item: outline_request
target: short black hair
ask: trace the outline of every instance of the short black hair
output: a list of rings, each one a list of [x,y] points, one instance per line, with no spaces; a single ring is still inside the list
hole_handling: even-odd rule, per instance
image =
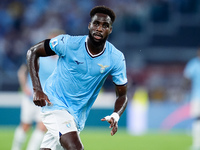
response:
[[[101,6],[97,6],[93,8],[90,12],[90,17],[92,18],[96,13],[100,13],[107,14],[109,16],[110,16],[112,23],[115,21],[116,16],[113,10],[103,5]]]

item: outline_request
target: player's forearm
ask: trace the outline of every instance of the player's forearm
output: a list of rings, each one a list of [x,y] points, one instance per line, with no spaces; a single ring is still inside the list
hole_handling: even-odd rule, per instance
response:
[[[114,112],[118,113],[119,116],[121,116],[125,110],[127,105],[128,100],[127,99],[127,85],[122,85],[124,86],[116,86],[116,94],[117,98],[115,103]]]
[[[127,101],[127,96],[125,95],[118,97],[115,103],[114,112],[118,113],[120,117],[122,115],[126,108],[128,100]]]
[[[39,56],[35,53],[37,52],[35,52],[38,47],[37,46],[33,46],[35,47],[32,47],[28,50],[27,55],[27,62],[28,70],[30,74],[32,82],[33,88],[33,90],[42,90],[42,89],[39,77]]]

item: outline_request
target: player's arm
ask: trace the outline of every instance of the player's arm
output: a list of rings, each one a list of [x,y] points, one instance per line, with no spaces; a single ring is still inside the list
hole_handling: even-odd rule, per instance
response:
[[[33,46],[28,50],[27,55],[27,62],[28,70],[30,74],[32,82],[33,88],[33,103],[34,101],[35,105],[40,106],[42,107],[46,105],[46,100],[47,102],[47,103],[51,104],[48,98],[44,92],[43,93],[42,87],[40,82],[39,73],[39,57],[44,57],[48,56],[55,55],[55,54],[51,49],[49,46],[49,39],[47,39]]]
[[[120,86],[116,85],[116,93],[117,99],[115,103],[115,107],[114,112],[118,113],[118,114],[120,117],[123,113],[127,105],[127,85],[124,85]]]
[[[104,121],[108,121],[110,124],[110,128],[112,128],[111,133],[111,135],[113,135],[117,132],[118,128],[118,121],[121,115],[122,115],[126,108],[128,100],[127,99],[127,85],[124,85],[120,86],[116,85],[116,95],[117,97],[114,108],[114,112],[109,116],[107,116],[104,118],[100,120]]]

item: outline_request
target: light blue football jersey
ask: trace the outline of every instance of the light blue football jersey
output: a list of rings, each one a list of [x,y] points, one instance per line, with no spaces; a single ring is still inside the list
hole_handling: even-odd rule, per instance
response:
[[[187,64],[184,70],[184,76],[189,79],[191,80],[192,87],[191,88],[191,99],[200,99],[200,58],[196,58],[198,57],[191,59]]]
[[[49,106],[42,107],[42,112],[53,110],[62,109],[66,109],[69,113],[73,115],[79,131],[83,129],[90,110],[104,82],[109,74],[112,76],[113,82],[117,85],[123,85],[127,83],[126,68],[125,60],[124,55],[111,44],[107,40],[104,51],[102,54],[95,57],[91,56],[88,51],[86,45],[86,40],[87,36],[76,36],[64,35],[60,35],[50,40],[50,47],[59,57],[56,70],[47,81],[45,85],[44,90],[53,105]]]

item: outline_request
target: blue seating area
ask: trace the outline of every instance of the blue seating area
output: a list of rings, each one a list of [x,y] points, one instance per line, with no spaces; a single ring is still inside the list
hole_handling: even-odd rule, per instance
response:
[[[0,20],[0,91],[15,91],[19,90],[19,84],[17,78],[17,71],[20,65],[26,61],[26,53],[29,47],[46,38],[49,32],[55,28],[60,28],[65,30],[69,34],[75,35],[88,33],[87,27],[89,19],[89,10],[94,6],[103,4],[112,7],[116,13],[117,17],[114,27],[113,33],[108,39],[122,51],[123,51],[127,59],[127,65],[128,73],[135,73],[136,70],[142,66],[148,66],[149,64],[178,63],[184,64],[187,60],[193,56],[197,47],[199,47],[200,31],[200,0],[148,0],[150,1],[142,0],[109,1],[99,0],[92,1],[84,0],[65,1],[59,0],[34,0],[30,1],[20,0],[9,0],[0,2],[0,17],[5,19]],[[181,52],[183,57],[172,57],[172,55],[176,56]],[[108,89],[109,81],[105,88]],[[165,55],[163,58],[163,52]]]

